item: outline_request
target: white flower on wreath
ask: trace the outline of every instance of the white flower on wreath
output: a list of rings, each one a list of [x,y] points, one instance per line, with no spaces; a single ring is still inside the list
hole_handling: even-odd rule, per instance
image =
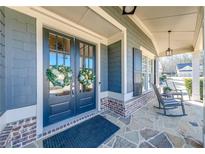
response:
[[[68,73],[68,76],[69,78],[73,76],[72,75],[71,73]]]
[[[80,76],[80,80],[83,81],[85,79],[84,76]]]

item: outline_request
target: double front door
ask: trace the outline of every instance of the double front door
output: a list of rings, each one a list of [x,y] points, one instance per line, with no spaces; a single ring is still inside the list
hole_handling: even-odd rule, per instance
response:
[[[79,74],[81,70],[86,69],[92,72],[93,75],[95,75],[95,46],[86,42],[64,35],[44,28],[43,33],[43,43],[44,49],[43,53],[44,67],[44,100],[44,126],[46,126],[79,114],[96,108],[95,91],[95,80],[90,84],[86,86],[79,81]],[[48,76],[47,71],[56,66],[62,66],[70,69],[72,73],[70,73],[71,78],[70,79],[70,83],[65,86],[54,85],[51,81],[48,80]],[[64,82],[62,74],[59,74],[59,80],[61,77]]]

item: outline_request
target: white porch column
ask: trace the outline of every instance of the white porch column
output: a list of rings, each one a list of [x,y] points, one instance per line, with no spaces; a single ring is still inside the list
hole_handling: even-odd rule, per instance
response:
[[[200,81],[199,83],[200,79],[200,52],[194,52],[192,55],[192,100],[194,100],[199,101],[200,99]]]
[[[159,80],[160,74],[159,70],[160,72],[159,63],[159,58],[157,57],[155,58],[156,62],[156,73],[155,71],[156,75],[156,84],[158,87],[159,84]]]

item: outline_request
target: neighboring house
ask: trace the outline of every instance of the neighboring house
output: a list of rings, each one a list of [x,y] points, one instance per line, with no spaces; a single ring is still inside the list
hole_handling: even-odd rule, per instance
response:
[[[178,78],[179,77],[192,77],[192,63],[183,63],[181,64],[177,64],[176,69]]]
[[[180,63],[182,64],[177,64],[176,69],[178,78],[179,77],[192,77],[192,63]],[[200,68],[200,76],[204,75],[203,74],[203,67],[201,64],[199,70]]]
[[[0,129],[6,134],[0,142],[0,146],[17,147],[24,146],[34,141],[55,133],[72,126],[89,118],[97,114],[102,110],[109,109],[124,117],[128,116],[154,97],[151,87],[150,82],[156,82],[156,73],[153,72],[157,69],[155,65],[156,51],[151,39],[143,32],[131,18],[127,16],[123,16],[120,7],[85,7],[0,7],[0,31],[1,35],[0,44],[0,120]],[[48,79],[47,72],[50,67],[60,65],[69,67],[72,70],[70,84],[63,86],[54,86]],[[87,87],[78,79],[80,70],[85,68],[90,69],[96,77]]]

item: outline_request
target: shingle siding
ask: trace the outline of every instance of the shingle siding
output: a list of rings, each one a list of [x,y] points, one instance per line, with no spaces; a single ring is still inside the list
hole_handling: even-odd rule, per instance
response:
[[[112,44],[108,46],[108,90],[114,92],[121,93],[121,41],[119,41],[117,42]]]
[[[101,57],[100,60],[101,66],[100,64],[101,68],[101,70],[100,68],[101,72],[101,92],[109,90],[108,89],[108,49],[106,45],[101,44],[101,55],[100,53]]]
[[[118,7],[117,6],[115,7],[105,6],[101,8],[104,10],[110,15],[127,28],[127,92],[132,92],[133,90],[133,56],[132,54],[133,48],[138,48],[139,50],[141,45],[142,46],[149,50],[151,52],[155,54],[156,54],[156,51],[152,42],[150,38],[126,15],[122,15],[122,10]]]
[[[37,78],[36,73],[36,23],[35,19],[31,17],[5,7],[5,17],[6,15],[5,22],[6,26],[5,30],[6,36],[6,48],[5,46],[6,54],[6,103],[7,109],[13,109],[32,105],[36,104],[36,99],[37,95],[36,93],[37,89],[36,78]]]
[[[0,7],[0,116],[5,110],[5,18],[4,7]]]

